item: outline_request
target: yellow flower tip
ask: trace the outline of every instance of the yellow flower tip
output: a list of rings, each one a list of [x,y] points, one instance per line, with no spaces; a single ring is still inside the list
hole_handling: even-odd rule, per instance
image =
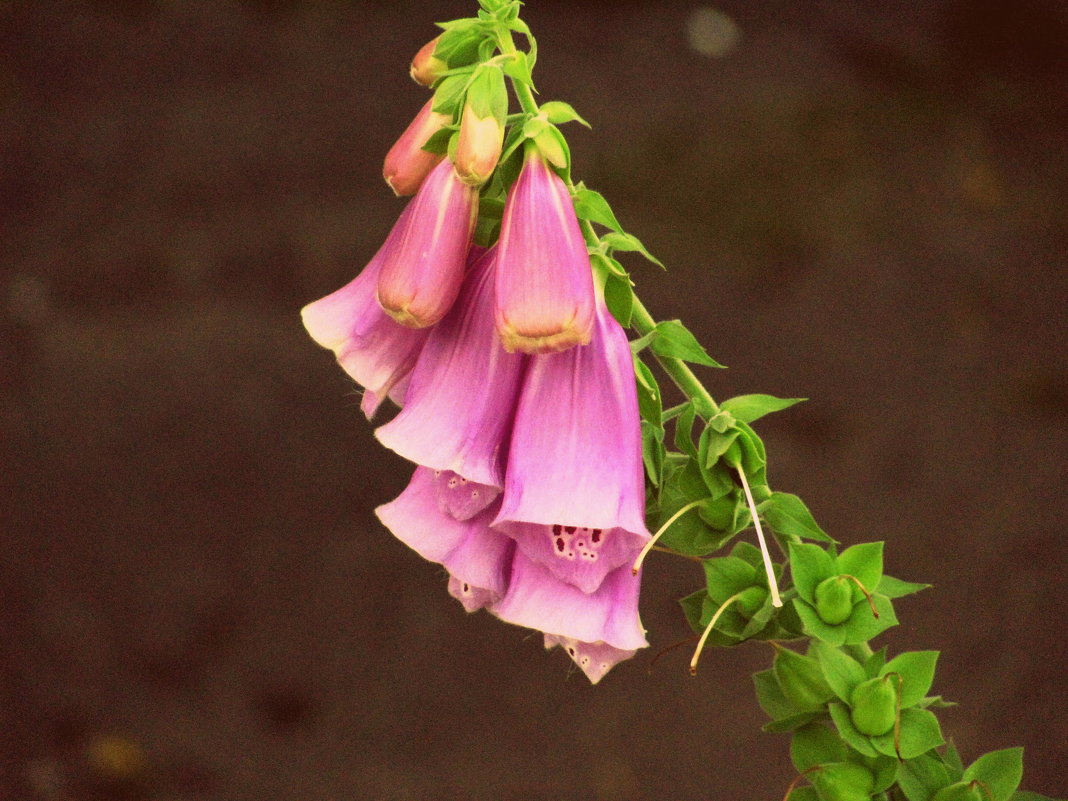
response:
[[[520,352],[533,355],[561,352],[575,346],[587,345],[590,341],[591,332],[578,330],[570,327],[550,334],[540,335],[529,335],[520,333],[507,325],[500,333],[501,344],[508,353]]]

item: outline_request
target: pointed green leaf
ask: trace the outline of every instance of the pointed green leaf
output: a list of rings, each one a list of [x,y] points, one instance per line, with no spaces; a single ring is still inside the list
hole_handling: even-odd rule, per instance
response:
[[[934,585],[928,584],[907,582],[883,574],[876,591],[892,599],[910,595],[931,587]]]
[[[932,685],[939,651],[917,651],[903,653],[897,656],[884,666],[879,675],[884,676],[891,673],[897,673],[901,678],[900,702],[902,709],[917,705],[925,696]]]
[[[931,801],[934,794],[951,783],[946,768],[938,758],[927,753],[918,757],[902,762],[899,768],[897,780],[908,801]]]
[[[705,560],[704,565],[708,593],[711,598],[718,603],[723,603],[729,597],[745,589],[754,583],[755,569],[751,564],[739,558],[729,556],[713,558]]]
[[[859,732],[852,723],[848,707],[841,703],[831,703],[828,708],[832,720],[839,734],[846,743],[855,750],[865,756],[872,757],[878,756],[878,752],[867,737]]]
[[[930,711],[913,708],[901,710],[900,721],[900,758],[906,760],[915,758],[944,743],[937,718]],[[891,756],[897,756],[894,743],[894,731],[870,739],[878,752]]]
[[[646,249],[639,239],[631,234],[617,230],[602,237],[602,242],[612,250],[638,252],[649,261],[664,269],[664,265]]]
[[[548,101],[540,104],[540,111],[547,116],[548,120],[557,125],[566,123],[570,121],[576,121],[588,128],[591,128],[590,124],[578,114],[572,106],[565,102],[559,101]]]
[[[651,423],[645,419],[640,422],[642,438],[642,448],[643,462],[650,481],[655,487],[660,487],[663,479],[664,447],[663,447],[664,429]]]
[[[692,440],[692,432],[693,424],[696,418],[696,410],[692,401],[688,401],[677,419],[675,424],[674,441],[678,450],[689,455],[695,459],[698,455],[698,451]]]
[[[735,417],[747,423],[751,423],[768,414],[788,408],[807,399],[801,398],[789,398],[785,399],[763,394],[749,394],[728,399],[720,404],[721,409],[727,410]]]
[[[833,693],[823,676],[822,670],[818,662],[812,658],[783,647],[776,647],[776,654],[773,665],[776,678],[785,695],[797,709],[804,712],[821,710],[826,701],[833,697]]]
[[[625,329],[630,327],[632,316],[634,300],[634,295],[632,283],[628,278],[610,274],[605,281],[604,290],[605,302],[610,312],[619,324]]]
[[[801,597],[813,604],[816,586],[825,579],[836,575],[834,560],[821,546],[811,544],[790,542],[788,548],[792,579]],[[766,504],[761,504],[758,510],[767,519]],[[772,499],[779,494],[774,492]]]
[[[582,187],[576,190],[573,196],[575,211],[578,218],[602,225],[616,232],[623,230],[620,225],[605,198],[598,192]]]
[[[847,633],[846,629],[840,625],[836,626],[825,623],[818,615],[814,608],[807,602],[800,598],[793,601],[795,610],[801,622],[804,633],[823,642],[836,647],[845,644]]]
[[[820,642],[814,642],[813,647],[813,652],[823,668],[823,674],[827,682],[837,697],[848,704],[854,688],[868,678],[862,665],[840,649]]]
[[[771,668],[752,675],[759,705],[772,720],[785,718],[797,713],[796,709],[783,693]]]
[[[635,357],[634,362],[636,378],[639,410],[641,418],[648,421],[658,427],[662,427],[662,405],[659,387],[654,375],[648,367],[639,359]]]
[[[702,615],[704,602],[707,597],[707,590],[701,589],[683,598],[678,601],[688,622],[695,632],[701,632],[704,628],[700,622]]]
[[[870,605],[865,601],[856,604],[849,619],[839,627],[846,631],[845,644],[854,645],[867,642],[887,629],[898,624],[898,620],[894,609],[890,601],[883,596],[876,594],[871,597],[879,617],[873,615]]]
[[[848,755],[848,748],[833,731],[821,723],[811,723],[795,731],[792,738],[790,748],[791,759],[798,772],[803,772],[811,767],[825,763],[845,761]]]
[[[657,336],[650,345],[651,349],[659,355],[711,367],[723,367],[710,357],[691,332],[678,320],[662,321],[656,325]]]
[[[983,783],[995,801],[1009,801],[1022,779],[1023,765],[1023,749],[1018,747],[986,753],[964,770],[963,781],[978,781]]]
[[[783,492],[773,492],[770,497],[759,505],[758,511],[771,528],[782,535],[825,542],[835,542],[818,525],[805,504],[798,496]]]
[[[882,577],[883,567],[883,542],[874,542],[853,545],[838,555],[837,560],[839,573],[854,576],[870,593],[875,592]]]

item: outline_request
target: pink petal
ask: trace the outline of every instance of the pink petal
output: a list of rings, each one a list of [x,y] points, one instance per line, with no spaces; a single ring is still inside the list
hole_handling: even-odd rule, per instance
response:
[[[628,564],[650,536],[644,524],[644,484],[638,411],[631,351],[624,332],[603,306],[599,307],[591,344],[559,353],[532,356],[523,384],[512,431],[501,512],[492,525],[515,539],[520,549],[530,558],[546,566],[553,575],[587,593],[595,590],[610,571]]]
[[[468,480],[484,485],[503,486],[503,456],[525,361],[521,354],[507,354],[500,345],[493,323],[493,281],[495,266],[492,249],[474,264],[468,272],[461,296],[448,315],[434,327],[415,366],[405,400],[405,408],[391,421],[375,431],[380,441],[408,460],[434,469],[453,471]]]
[[[594,317],[595,299],[590,262],[568,189],[534,148],[530,147],[521,173],[510,191],[502,218],[498,259],[496,324],[505,349],[533,353],[543,353],[563,350],[589,341]]]
[[[601,642],[595,643],[588,643],[569,638],[546,634],[543,639],[546,650],[560,645],[583,671],[592,684],[598,683],[610,669],[620,662],[632,657],[637,651],[619,649]]]
[[[601,643],[621,651],[632,651],[647,646],[638,611],[640,576],[632,575],[629,564],[609,574],[594,593],[585,593],[572,585],[560,581],[541,565],[517,550],[512,563],[512,570],[507,591],[491,611],[505,621],[541,631],[546,634],[590,644]]]
[[[412,369],[429,332],[400,326],[382,310],[376,299],[376,287],[383,262],[396,247],[398,230],[404,226],[410,212],[406,208],[383,245],[364,269],[353,281],[331,294],[304,307],[301,312],[303,323],[311,337],[320,345],[333,351],[343,369],[366,390],[360,406],[368,418],[373,415],[381,401],[388,395],[396,397],[394,390]]]
[[[421,149],[430,137],[444,126],[451,122],[451,116],[433,112],[433,97],[424,105],[388,152],[385,158],[383,168],[383,177],[396,194],[401,196],[414,194],[432,169],[444,158],[443,154],[435,154]]]

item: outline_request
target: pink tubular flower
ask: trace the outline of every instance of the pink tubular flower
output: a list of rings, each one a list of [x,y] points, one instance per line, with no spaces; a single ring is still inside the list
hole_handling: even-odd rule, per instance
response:
[[[492,526],[514,538],[520,551],[562,581],[590,594],[597,590],[610,572],[630,564],[650,536],[644,524],[644,486],[639,419],[632,357],[626,335],[602,303],[598,304],[590,345],[560,353],[532,356],[523,383],[512,432],[501,510]]]
[[[396,247],[390,250],[383,262],[378,281],[377,298],[383,309],[402,325],[418,328],[434,325],[445,315],[457,297],[464,275],[464,269],[478,208],[478,191],[460,181],[449,161],[445,160],[432,170],[392,233],[397,235]]]
[[[403,327],[385,314],[376,300],[376,288],[382,265],[397,243],[398,233],[410,214],[406,208],[386,241],[361,273],[346,286],[304,307],[301,312],[303,324],[314,341],[334,352],[339,363],[348,375],[365,388],[360,407],[368,418],[372,417],[382,401],[389,395],[399,402],[403,396],[403,386],[430,331]]]
[[[525,359],[522,355],[505,353],[497,337],[493,319],[493,282],[495,267],[495,250],[488,251],[470,267],[457,303],[432,330],[411,376],[404,409],[393,420],[376,430],[377,439],[406,459],[434,469],[452,471],[467,480],[492,487],[495,496],[503,485],[503,456]]]
[[[410,67],[410,75],[414,81],[424,86],[431,86],[440,74],[447,69],[447,65],[442,60],[435,57],[434,53],[441,35],[439,35],[422,46],[413,58]]]
[[[388,152],[385,158],[383,168],[383,177],[395,194],[401,196],[414,194],[432,169],[444,158],[444,154],[435,154],[421,149],[432,135],[451,122],[451,116],[433,112],[433,97],[422,108]]]
[[[593,323],[595,300],[590,261],[567,187],[549,166],[534,146],[529,146],[523,168],[507,199],[500,230],[496,292],[496,324],[505,350],[540,353],[560,351],[589,342]]]

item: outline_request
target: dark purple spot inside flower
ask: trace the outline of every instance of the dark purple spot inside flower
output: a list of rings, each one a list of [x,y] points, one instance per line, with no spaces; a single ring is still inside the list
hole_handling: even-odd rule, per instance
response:
[[[564,529],[568,534],[573,534],[576,530],[577,527],[573,526],[565,526]]]
[[[554,535],[560,535],[562,527],[558,524],[554,524],[552,527],[552,531]]]
[[[556,546],[558,551],[562,552],[564,551],[565,543],[562,538],[556,538]]]
[[[599,543],[601,539],[602,530],[594,528],[591,532],[591,541],[594,543]]]

